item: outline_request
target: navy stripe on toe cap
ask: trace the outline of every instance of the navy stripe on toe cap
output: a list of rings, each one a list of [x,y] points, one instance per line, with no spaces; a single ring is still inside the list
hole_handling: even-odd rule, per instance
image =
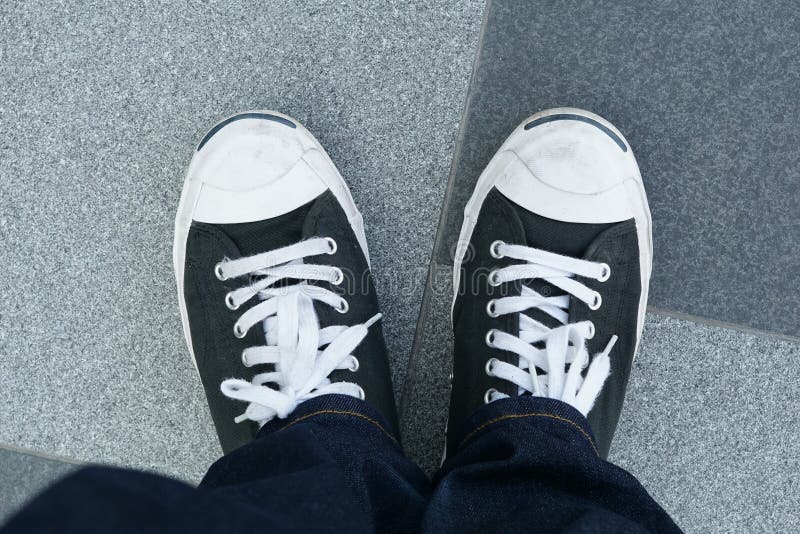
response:
[[[200,151],[203,147],[217,132],[230,123],[243,119],[261,119],[274,121],[292,128],[296,128],[296,125],[291,121],[283,117],[266,113],[254,112],[249,112],[235,115],[221,122],[212,128],[201,141],[197,147],[197,151]]]
[[[563,120],[573,120],[586,123],[596,127],[605,133],[621,148],[623,152],[627,152],[628,149],[625,143],[617,134],[607,127],[594,119],[582,115],[572,114],[555,114],[537,119],[525,125],[524,129],[528,130],[545,123]]]

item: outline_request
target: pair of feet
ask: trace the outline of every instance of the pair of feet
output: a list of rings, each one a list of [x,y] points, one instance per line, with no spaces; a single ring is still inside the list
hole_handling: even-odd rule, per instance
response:
[[[289,416],[299,403],[322,394],[341,394],[362,398],[377,408],[396,431],[397,416],[362,218],[342,177],[318,141],[294,119],[273,111],[238,114],[216,125],[201,141],[190,165],[176,220],[174,261],[184,333],[202,381],[223,450],[227,452],[250,441],[264,422]],[[466,418],[483,404],[523,395],[549,397],[568,403],[588,417],[602,454],[606,455],[621,409],[629,373],[642,328],[652,256],[650,213],[637,164],[623,135],[603,118],[581,110],[561,108],[532,115],[511,134],[484,171],[467,206],[454,264],[453,322],[455,351],[447,449],[454,451],[456,432]]]

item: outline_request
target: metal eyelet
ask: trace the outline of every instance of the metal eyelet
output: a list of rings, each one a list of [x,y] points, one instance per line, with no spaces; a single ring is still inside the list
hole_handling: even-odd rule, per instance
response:
[[[600,278],[597,279],[598,281],[603,282],[607,281],[610,277],[611,273],[611,270],[610,266],[606,263],[602,263],[601,266],[602,266],[602,270]]]
[[[251,366],[247,360],[245,354],[246,354],[243,350],[242,354],[241,359],[243,366],[250,368]]]
[[[499,392],[494,388],[491,388],[487,389],[484,395],[484,404],[488,404],[493,401],[492,400],[492,395]]]
[[[245,337],[247,333],[247,332],[242,329],[238,322],[236,324],[235,322],[233,329],[235,337],[236,337],[240,339]]]
[[[344,280],[344,276],[343,271],[339,268],[334,267],[336,275],[336,277],[331,283],[334,285],[340,285]]]
[[[329,245],[329,249],[328,254],[332,255],[335,254],[338,249],[338,247],[337,243],[333,238],[327,237],[325,239]]]
[[[588,339],[590,339],[594,338],[596,332],[594,323],[590,321],[589,324],[589,332]]]
[[[589,304],[589,308],[592,310],[596,310],[600,308],[602,303],[602,298],[600,294],[599,293],[595,293],[594,300]]]
[[[499,279],[499,275],[497,270],[494,270],[489,273],[488,278],[488,284],[494,287],[498,286],[502,283]]]
[[[497,318],[499,316],[496,312],[496,304],[494,299],[491,300],[487,302],[486,311],[489,317],[493,318]]]
[[[343,299],[340,306],[335,308],[337,312],[341,313],[342,314],[346,314],[349,310],[349,303],[345,300]]]
[[[226,280],[222,271],[222,262],[215,264],[214,270],[214,274],[218,280],[222,281]]]
[[[500,246],[505,244],[502,240],[497,240],[492,242],[489,248],[490,255],[495,259],[499,259],[505,257],[499,251]]]
[[[347,369],[352,372],[357,372],[360,366],[360,364],[359,360],[355,357],[353,357],[353,361],[352,365]]]
[[[235,303],[233,300],[233,296],[232,292],[230,292],[226,294],[225,299],[225,303],[227,307],[231,310],[236,310],[238,309],[240,305]]]
[[[498,358],[490,358],[486,363],[485,367],[485,371],[486,375],[490,377],[494,377],[495,376],[493,373],[492,368],[495,362],[500,361],[496,359]]]
[[[497,330],[495,329],[491,329],[486,333],[485,338],[486,345],[490,347],[491,348],[496,348],[494,344],[494,340]]]
[[[359,399],[363,401],[363,399],[364,401],[366,396],[364,391],[362,387],[360,385],[359,387]]]

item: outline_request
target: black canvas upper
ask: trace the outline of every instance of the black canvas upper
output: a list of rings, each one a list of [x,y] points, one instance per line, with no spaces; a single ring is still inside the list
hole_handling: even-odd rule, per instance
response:
[[[184,292],[195,358],[222,448],[226,453],[250,441],[258,429],[256,424],[249,421],[235,423],[234,418],[244,412],[246,403],[225,397],[220,390],[220,383],[227,378],[251,379],[256,373],[268,371],[270,366],[245,367],[241,360],[242,349],[265,344],[265,332],[259,325],[250,329],[245,338],[239,339],[233,333],[233,325],[247,309],[260,303],[256,297],[235,310],[230,310],[224,303],[225,294],[246,284],[241,278],[219,281],[214,274],[214,266],[225,258],[232,259],[263,253],[313,237],[332,237],[337,243],[336,254],[304,258],[304,263],[318,263],[339,267],[345,275],[343,283],[337,286],[321,282],[315,282],[343,295],[349,305],[349,311],[343,315],[324,303],[314,302],[321,328],[335,324],[349,326],[365,322],[379,311],[377,297],[364,254],[342,208],[333,194],[327,191],[311,202],[284,215],[258,222],[235,224],[212,224],[193,222],[187,239],[184,278]],[[330,376],[331,380],[355,382],[364,389],[367,401],[382,413],[393,430],[397,428],[396,413],[383,335],[379,322],[369,328],[369,333],[353,353],[361,363],[356,373],[348,370],[334,371]]]
[[[488,250],[495,240],[542,249],[550,252],[607,264],[611,267],[611,276],[605,283],[577,276],[577,281],[600,293],[603,299],[601,307],[594,311],[578,299],[570,296],[569,323],[591,319],[597,332],[587,343],[590,356],[603,350],[613,334],[620,337],[610,353],[611,372],[588,418],[602,455],[607,455],[621,410],[636,343],[637,320],[641,286],[637,232],[634,219],[618,223],[600,224],[567,223],[546,218],[527,211],[492,188],[482,206],[461,269],[460,285],[453,312],[454,336],[454,368],[448,428],[448,454],[452,454],[459,440],[461,424],[469,415],[483,404],[485,391],[491,387],[511,396],[517,395],[517,387],[509,382],[485,374],[485,363],[493,357],[517,366],[519,359],[517,354],[489,347],[485,341],[486,332],[495,328],[515,335],[519,334],[518,313],[491,318],[485,309],[490,299],[520,295],[522,281],[511,282],[494,287],[489,284],[487,278],[490,271],[519,261],[506,258],[495,259]],[[562,291],[542,279],[524,282],[544,296],[562,295]],[[526,314],[550,327],[558,326],[558,322],[540,310],[530,309]]]

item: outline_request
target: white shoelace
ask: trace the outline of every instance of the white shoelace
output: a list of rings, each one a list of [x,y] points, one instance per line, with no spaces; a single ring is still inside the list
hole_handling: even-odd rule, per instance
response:
[[[320,395],[335,393],[364,398],[364,391],[358,384],[347,382],[331,382],[328,376],[332,371],[346,369],[357,371],[359,364],[357,358],[351,354],[367,335],[369,328],[382,317],[379,313],[364,323],[351,326],[330,326],[320,329],[314,301],[324,303],[345,314],[349,308],[346,300],[329,289],[306,283],[312,280],[325,281],[338,286],[343,280],[343,273],[338,267],[302,263],[305,257],[336,253],[337,245],[333,239],[317,237],[265,253],[219,263],[215,268],[215,275],[222,280],[247,276],[253,282],[227,294],[225,304],[233,310],[256,295],[262,301],[242,314],[234,326],[234,335],[242,339],[254,325],[262,323],[266,336],[266,345],[247,348],[242,353],[243,364],[248,367],[265,364],[274,364],[274,371],[256,374],[249,382],[241,379],[225,379],[221,385],[221,392],[228,397],[249,403],[244,413],[236,418],[236,423],[249,419],[262,425],[275,417],[285,418],[302,402]],[[274,285],[284,279],[301,280],[294,285],[278,286]]]
[[[591,321],[567,323],[570,294],[595,310],[601,306],[602,300],[600,294],[574,279],[576,275],[601,281],[607,280],[610,275],[609,265],[564,256],[525,246],[508,244],[496,240],[490,247],[492,257],[524,260],[525,264],[515,264],[489,272],[489,283],[494,286],[517,280],[542,279],[564,291],[565,295],[547,297],[523,285],[520,296],[505,297],[489,301],[486,312],[493,317],[519,312],[519,337],[494,329],[487,332],[486,343],[491,347],[515,353],[520,356],[518,367],[491,357],[486,363],[486,374],[517,384],[519,395],[528,392],[535,396],[554,398],[568,403],[585,415],[589,413],[610,371],[609,353],[619,337],[613,335],[603,351],[594,356],[590,365],[586,342],[594,336],[595,328]],[[563,325],[551,329],[522,312],[536,307]],[[492,388],[485,393],[486,403],[509,396]],[[532,346],[540,342],[544,344],[543,350]],[[585,378],[581,373],[589,365]],[[537,368],[544,370],[543,374],[537,373]]]

